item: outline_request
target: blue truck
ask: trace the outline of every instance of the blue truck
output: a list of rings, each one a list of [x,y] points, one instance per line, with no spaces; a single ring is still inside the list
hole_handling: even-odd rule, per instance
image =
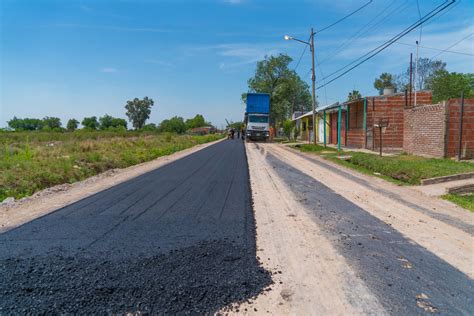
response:
[[[259,140],[268,141],[270,134],[269,124],[270,104],[270,95],[265,93],[247,93],[245,118],[244,121],[246,128],[245,136],[247,140]]]

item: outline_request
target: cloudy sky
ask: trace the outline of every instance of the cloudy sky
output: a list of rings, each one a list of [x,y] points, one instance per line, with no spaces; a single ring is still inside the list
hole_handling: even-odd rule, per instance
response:
[[[123,118],[126,100],[147,96],[156,100],[150,122],[159,123],[162,119],[177,115],[187,118],[200,113],[219,127],[227,120],[242,120],[244,108],[240,100],[241,93],[247,91],[247,79],[254,73],[256,62],[266,55],[288,53],[294,60],[292,68],[302,56],[296,71],[309,83],[310,55],[302,43],[282,40],[285,34],[307,40],[310,28],[321,29],[368,2],[364,0],[287,0],[264,1],[250,0],[94,0],[2,0],[0,6],[1,33],[0,56],[0,127],[13,117],[30,117],[59,116],[64,122],[73,117],[80,120],[85,116],[109,114]],[[419,0],[419,12],[416,0],[374,0],[361,11],[340,23],[316,35],[317,85],[325,84],[323,78],[360,57],[401,31],[444,1]],[[420,56],[445,60],[449,71],[474,72],[474,0],[458,0],[450,8],[424,25],[421,33]],[[410,53],[415,51],[414,45],[421,32],[417,29],[372,59],[317,92],[318,100],[321,104],[344,101],[350,90],[357,89],[364,95],[374,95],[373,80],[382,72],[400,73],[408,66]]]

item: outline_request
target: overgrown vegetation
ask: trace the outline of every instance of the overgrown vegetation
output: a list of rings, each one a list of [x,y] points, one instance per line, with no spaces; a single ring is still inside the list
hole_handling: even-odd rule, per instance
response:
[[[377,155],[367,153],[351,151],[343,152],[339,152],[333,148],[316,145],[304,144],[295,146],[295,147],[302,151],[309,152],[313,152],[322,156],[329,160],[367,174],[373,175],[375,173],[388,180],[398,183],[413,185],[420,184],[422,179],[468,172],[474,172],[474,164],[467,162],[459,162],[448,159],[425,158],[417,156],[403,154],[389,157],[385,156],[381,157]],[[344,160],[337,157],[343,154],[350,156],[350,159]]]
[[[474,193],[471,193],[467,194],[462,194],[464,195],[456,194],[448,194],[443,196],[443,199],[450,201],[464,208],[473,212],[474,212]]]
[[[157,158],[199,144],[219,139],[221,135],[217,134],[202,136],[178,135],[170,133],[161,133],[141,131],[104,131],[78,130],[70,133],[46,132],[0,132],[0,201],[8,197],[20,198],[30,195],[39,190],[56,185],[78,181],[113,168],[122,168]]]

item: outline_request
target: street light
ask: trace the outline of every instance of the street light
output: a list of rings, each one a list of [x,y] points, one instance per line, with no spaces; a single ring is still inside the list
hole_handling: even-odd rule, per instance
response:
[[[316,128],[315,123],[316,125],[315,114],[316,105],[315,88],[315,66],[314,45],[314,37],[315,33],[311,27],[310,42],[308,42],[298,39],[292,37],[288,35],[285,35],[284,38],[286,40],[294,40],[305,44],[310,46],[310,48],[312,55],[312,113],[313,133],[313,138],[315,146],[316,144]],[[310,138],[308,142],[311,142]]]

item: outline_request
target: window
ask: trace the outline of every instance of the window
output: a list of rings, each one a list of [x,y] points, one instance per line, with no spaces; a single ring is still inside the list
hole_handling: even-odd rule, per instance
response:
[[[254,123],[268,123],[268,116],[258,116],[250,115],[249,118],[249,122]]]

